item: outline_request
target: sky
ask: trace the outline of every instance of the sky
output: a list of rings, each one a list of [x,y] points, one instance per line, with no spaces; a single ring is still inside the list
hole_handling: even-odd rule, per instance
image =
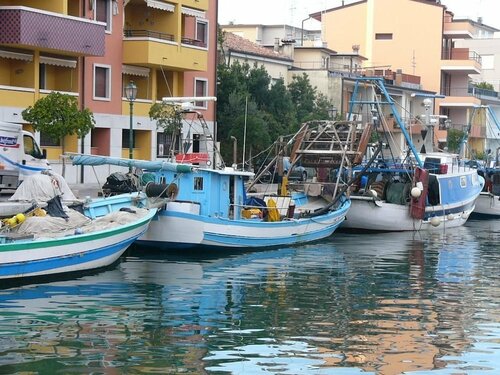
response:
[[[309,14],[339,6],[342,4],[342,0],[230,0],[219,0],[219,24],[226,24],[231,23],[240,24],[287,24],[299,27],[302,25],[302,21],[308,18]],[[455,14],[455,18],[468,18],[476,20],[481,16],[484,24],[500,29],[500,0],[441,0],[441,4],[445,5]],[[311,29],[319,29],[320,25],[318,21],[304,21],[304,27]],[[344,0],[345,4],[355,2],[355,0]]]

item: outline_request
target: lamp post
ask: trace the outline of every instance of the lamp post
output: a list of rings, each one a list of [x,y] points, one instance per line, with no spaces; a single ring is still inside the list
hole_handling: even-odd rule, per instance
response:
[[[126,86],[125,91],[125,95],[128,101],[129,101],[130,109],[130,117],[129,138],[129,159],[133,159],[133,102],[135,101],[137,93],[137,87],[133,81],[130,81],[128,85]],[[131,165],[129,168],[129,172],[131,172]]]

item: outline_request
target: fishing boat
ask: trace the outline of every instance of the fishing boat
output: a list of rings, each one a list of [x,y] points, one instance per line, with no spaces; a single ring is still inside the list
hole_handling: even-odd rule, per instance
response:
[[[157,209],[145,208],[142,197],[137,194],[123,194],[105,198],[87,199],[80,202],[72,197],[73,206],[67,206],[69,199],[61,200],[61,192],[69,190],[65,182],[48,172],[27,177],[10,200],[2,203],[2,212],[10,214],[18,209],[23,210],[10,217],[5,217],[1,220],[0,237],[0,279],[19,279],[95,269],[108,266],[115,262],[132,243],[145,232]],[[51,199],[43,199],[48,191]],[[27,210],[26,203],[30,206]]]
[[[472,216],[476,218],[489,219],[500,218],[500,148],[498,145],[497,135],[500,128],[500,122],[491,106],[487,105],[483,105],[472,109],[467,131],[464,134],[460,151],[462,158],[466,158],[466,149],[468,145],[469,135],[471,133],[473,124],[478,117],[480,122],[485,120],[486,148],[490,151],[486,153],[486,160],[477,160],[473,158],[469,160],[469,164],[478,170],[478,173],[485,178],[485,184],[476,202]],[[470,149],[469,154],[475,154]],[[496,150],[493,154],[491,150]]]
[[[150,199],[168,199],[152,222],[147,232],[138,239],[138,244],[167,249],[175,247],[258,248],[274,246],[299,244],[317,240],[330,236],[343,221],[350,207],[350,201],[340,189],[326,201],[319,193],[314,196],[303,191],[293,195],[285,194],[256,197],[247,195],[245,183],[254,177],[254,173],[225,165],[220,157],[215,159],[216,163],[207,163],[200,165],[167,161],[148,161],[75,154],[70,156],[73,165],[102,165],[109,164],[138,169],[143,177],[147,176],[148,183],[141,188]],[[319,124],[337,136],[346,135],[346,139],[330,139],[328,145],[331,150],[331,164],[339,166],[361,155],[364,151],[358,151],[359,133],[352,124],[331,122]],[[303,139],[306,134],[311,134],[312,124],[308,124],[306,132],[303,127],[300,134]],[[178,155],[174,160],[187,160]]]
[[[477,170],[466,165],[460,161],[458,155],[433,151],[433,135],[431,122],[420,124],[424,128],[423,137],[423,147],[418,152],[387,89],[382,78],[364,77],[356,80],[350,104],[350,114],[356,105],[370,105],[374,116],[387,133],[391,133],[385,121],[388,115],[394,120],[404,137],[407,149],[399,153],[391,149],[391,153],[406,156],[396,161],[383,159],[381,163],[358,174],[360,183],[350,192],[351,208],[342,227],[347,229],[369,231],[399,231],[432,230],[462,226],[465,223],[475,208],[475,203],[484,185],[484,179],[478,175]],[[368,99],[359,97],[358,92],[360,85],[373,87],[373,95]],[[423,99],[426,111],[430,110],[431,104],[430,99]],[[388,106],[390,114],[385,113],[382,106]]]

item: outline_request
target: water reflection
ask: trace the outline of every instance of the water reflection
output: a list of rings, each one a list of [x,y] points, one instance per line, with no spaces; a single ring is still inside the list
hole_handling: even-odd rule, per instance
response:
[[[500,258],[496,244],[499,230],[472,221],[471,226],[434,234],[412,233],[367,235],[339,234],[325,242],[278,250],[209,256],[205,254],[169,255],[136,249],[113,270],[72,280],[0,290],[0,373],[39,372],[157,373],[312,374],[367,373],[388,374],[437,372],[454,373],[475,370],[499,371],[500,297],[497,266]]]

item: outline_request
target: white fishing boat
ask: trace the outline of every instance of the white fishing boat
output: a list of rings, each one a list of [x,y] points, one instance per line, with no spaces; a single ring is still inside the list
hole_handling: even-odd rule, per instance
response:
[[[459,160],[458,155],[441,152],[417,152],[391,97],[385,87],[382,79],[366,77],[357,79],[350,108],[360,103],[373,105],[377,114],[382,115],[380,100],[373,99],[371,102],[358,100],[356,96],[358,84],[371,85],[376,88],[384,103],[390,107],[391,114],[404,136],[410,157],[404,162],[394,163],[386,163],[382,166],[370,168],[358,176],[363,182],[350,195],[352,204],[342,228],[369,231],[398,231],[431,230],[462,226],[468,219],[475,207],[475,203],[484,185],[484,179],[478,175],[477,170],[466,165]],[[426,126],[428,131],[423,150],[428,151],[433,148],[432,124],[421,124]],[[383,127],[384,125],[384,116],[380,116]],[[425,102],[426,106],[430,107],[430,103]]]
[[[30,208],[19,212],[11,217],[4,217],[1,222],[0,235],[0,279],[17,279],[95,269],[107,266],[115,262],[134,241],[145,232],[157,209],[145,209],[143,197],[137,194],[124,194],[106,198],[88,199],[71,208],[62,203],[60,197],[63,190],[69,191],[64,181],[49,174],[42,174],[27,177],[20,186],[10,201],[1,204],[19,209],[29,202]],[[50,199],[44,199],[45,193],[49,194]],[[74,197],[66,197],[76,203]],[[10,212],[7,208],[2,212]],[[28,184],[30,189],[24,189]]]
[[[472,126],[478,116],[480,121],[484,121],[486,138],[486,148],[489,150],[485,152],[487,157],[486,160],[470,160],[470,165],[478,169],[478,173],[485,178],[485,185],[476,202],[472,215],[477,218],[490,219],[500,218],[500,151],[499,142],[497,138],[498,131],[500,130],[500,122],[497,117],[494,110],[488,105],[483,105],[472,109],[468,127],[461,145],[461,156],[465,159],[469,136]],[[469,150],[470,155],[475,153]],[[493,154],[490,150],[496,150]]]

